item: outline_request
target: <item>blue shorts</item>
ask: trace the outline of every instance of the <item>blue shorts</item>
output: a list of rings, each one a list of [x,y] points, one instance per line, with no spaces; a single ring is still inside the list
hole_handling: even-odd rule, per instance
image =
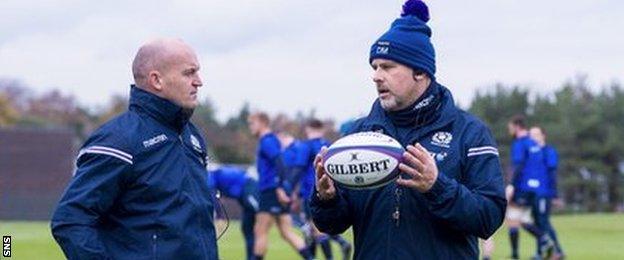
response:
[[[260,192],[260,196],[259,207],[259,212],[266,212],[274,215],[289,214],[289,208],[279,203],[276,192],[276,188],[272,188]]]
[[[526,207],[530,207],[535,204],[534,203],[536,199],[535,193],[531,192],[527,192],[515,191],[512,198],[512,202],[517,205],[519,206]]]
[[[245,184],[241,195],[238,199],[238,201],[244,210],[256,213],[259,209],[258,194],[257,181],[249,179]]]

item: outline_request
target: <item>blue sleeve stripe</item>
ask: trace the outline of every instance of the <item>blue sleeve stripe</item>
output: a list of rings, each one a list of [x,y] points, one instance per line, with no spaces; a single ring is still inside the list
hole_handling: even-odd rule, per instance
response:
[[[87,154],[99,154],[108,155],[117,158],[126,162],[130,164],[133,164],[133,160],[132,162],[133,157],[127,153],[124,152],[113,148],[101,146],[92,146],[82,149],[79,153],[77,159],[78,160],[82,155]]]

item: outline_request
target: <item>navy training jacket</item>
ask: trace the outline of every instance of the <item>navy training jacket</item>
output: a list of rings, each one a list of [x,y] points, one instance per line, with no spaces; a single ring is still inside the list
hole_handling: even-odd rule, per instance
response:
[[[51,226],[53,235],[68,259],[217,259],[217,248],[213,218],[213,207],[207,182],[206,169],[206,145],[198,130],[188,121],[191,114],[171,102],[133,86],[131,90],[129,110],[105,124],[91,135],[83,146],[76,160],[76,171],[52,217]]]
[[[355,246],[354,259],[478,259],[478,238],[489,238],[502,223],[506,206],[502,173],[495,141],[486,126],[475,117],[455,107],[451,94],[447,89],[439,85],[443,90],[441,104],[432,122],[421,127],[401,128],[394,125],[387,116],[377,100],[368,116],[357,121],[352,132],[373,131],[382,132],[395,138],[404,146],[418,142],[426,148],[436,160],[439,173],[438,179],[429,191],[424,194],[392,182],[382,187],[368,190],[352,190],[337,185],[337,195],[333,200],[321,201],[316,192],[312,195],[312,217],[320,231],[331,234],[340,234],[352,226]],[[400,214],[396,220],[396,208]]]

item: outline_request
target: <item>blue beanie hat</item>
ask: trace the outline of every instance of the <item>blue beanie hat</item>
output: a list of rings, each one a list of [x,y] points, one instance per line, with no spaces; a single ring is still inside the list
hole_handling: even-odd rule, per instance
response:
[[[435,54],[434,47],[430,41],[431,33],[431,29],[425,24],[429,19],[428,7],[420,0],[408,0],[403,6],[403,11],[400,18],[396,19],[392,24],[390,29],[377,40],[371,47],[370,54],[369,63],[378,58],[389,59],[398,62],[414,69],[423,71],[433,79],[435,74]]]

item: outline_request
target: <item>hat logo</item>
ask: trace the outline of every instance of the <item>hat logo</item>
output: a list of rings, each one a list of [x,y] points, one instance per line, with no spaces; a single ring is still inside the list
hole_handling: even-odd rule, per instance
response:
[[[388,54],[389,50],[390,43],[386,41],[379,41],[381,42],[377,42],[376,53],[377,54]]]

